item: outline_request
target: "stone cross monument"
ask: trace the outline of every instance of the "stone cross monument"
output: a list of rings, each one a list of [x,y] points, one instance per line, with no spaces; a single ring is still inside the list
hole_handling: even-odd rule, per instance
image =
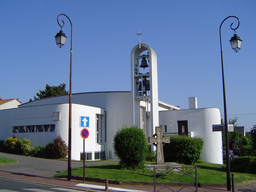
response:
[[[156,147],[156,163],[159,164],[163,164],[164,162],[164,158],[163,147],[164,143],[170,143],[170,137],[166,137],[163,135],[162,126],[158,126],[160,127],[155,127],[155,135],[154,133],[153,137],[149,137],[148,139],[149,143],[155,145]]]

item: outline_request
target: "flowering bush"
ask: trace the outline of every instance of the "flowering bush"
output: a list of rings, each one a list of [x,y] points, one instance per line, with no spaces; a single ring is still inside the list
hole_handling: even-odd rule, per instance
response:
[[[68,148],[65,142],[60,136],[60,134],[58,137],[53,140],[53,143],[49,142],[45,147],[45,153],[45,157],[50,158],[65,158],[67,155]]]
[[[10,137],[5,140],[5,151],[11,153],[15,153],[16,155],[17,151],[16,147],[18,140],[18,138],[14,136],[12,137]]]

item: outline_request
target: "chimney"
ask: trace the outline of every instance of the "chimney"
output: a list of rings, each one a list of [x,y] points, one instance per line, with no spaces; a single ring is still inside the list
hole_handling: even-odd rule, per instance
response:
[[[195,97],[189,97],[189,109],[197,109],[197,98]]]

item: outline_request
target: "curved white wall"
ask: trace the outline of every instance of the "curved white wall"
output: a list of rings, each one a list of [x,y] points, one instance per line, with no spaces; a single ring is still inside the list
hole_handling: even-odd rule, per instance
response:
[[[194,132],[194,136],[202,138],[204,140],[204,144],[201,156],[203,161],[211,163],[219,164],[223,164],[222,151],[222,132],[212,132],[212,124],[220,124],[221,120],[220,110],[216,108],[206,108],[204,109],[191,109],[172,111],[161,111],[159,117],[160,125],[167,125],[168,132],[178,132],[178,126],[177,121],[181,121],[186,120],[188,121],[188,132]]]
[[[68,102],[63,104],[57,104],[37,106],[25,107],[7,110],[0,110],[0,140],[4,140],[9,137],[15,136],[19,138],[26,138],[30,140],[33,147],[41,145],[45,146],[49,142],[56,138],[60,135],[61,137],[66,143],[68,146],[68,121],[69,117],[68,110],[69,106]],[[83,151],[83,140],[81,136],[81,132],[82,128],[80,125],[80,117],[85,116],[89,117],[90,123],[88,129],[90,133],[88,138],[85,140],[86,146],[85,151],[92,154],[92,160],[94,160],[94,153],[104,151],[104,143],[101,145],[97,143],[96,130],[96,114],[104,114],[104,110],[100,108],[83,105],[76,104],[72,104],[72,133],[71,156],[72,160],[80,160],[80,155]],[[52,132],[38,132],[12,133],[12,127],[17,126],[42,125],[46,125],[49,124],[54,124],[56,129]],[[56,121],[53,118],[53,112],[60,112],[60,119]]]

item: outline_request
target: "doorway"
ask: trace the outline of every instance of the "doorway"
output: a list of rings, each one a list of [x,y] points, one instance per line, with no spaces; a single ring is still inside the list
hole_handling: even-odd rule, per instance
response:
[[[184,135],[188,136],[188,121],[178,121],[178,135]]]

